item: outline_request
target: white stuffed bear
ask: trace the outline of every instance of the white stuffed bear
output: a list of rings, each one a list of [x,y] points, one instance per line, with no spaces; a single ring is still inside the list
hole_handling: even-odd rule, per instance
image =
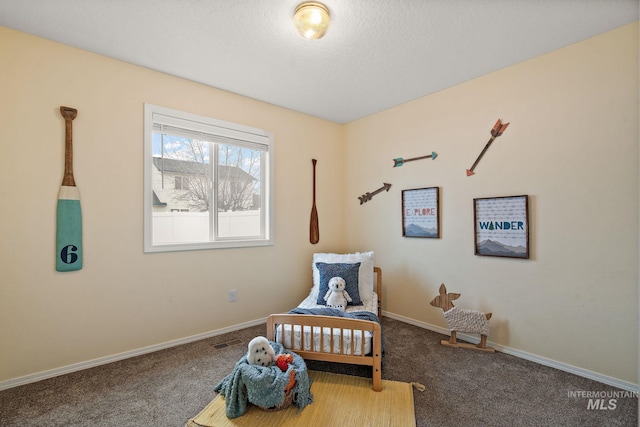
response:
[[[263,336],[259,336],[254,338],[249,342],[248,347],[247,360],[249,364],[265,366],[269,366],[274,362],[276,358],[274,350],[267,339]]]
[[[327,306],[333,308],[343,311],[347,308],[347,302],[351,302],[352,299],[346,290],[346,284],[345,280],[341,277],[334,277],[329,280],[328,285],[329,289],[323,299],[325,300]]]

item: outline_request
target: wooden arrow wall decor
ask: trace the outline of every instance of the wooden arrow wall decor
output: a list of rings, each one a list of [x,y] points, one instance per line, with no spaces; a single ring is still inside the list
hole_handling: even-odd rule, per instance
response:
[[[428,158],[430,158],[434,161],[437,156],[437,153],[433,152],[431,154],[423,156],[406,159],[400,158],[393,159],[394,163],[393,167],[400,167],[405,163],[412,161]]]
[[[372,199],[372,197],[384,191],[388,192],[391,187],[391,184],[387,183],[383,183],[385,184],[380,188],[372,192],[368,192],[357,198],[360,200],[360,204],[366,203],[368,201]]]
[[[493,142],[497,137],[501,136],[506,129],[510,123],[503,124],[499,118],[491,131],[491,137],[480,154],[475,161],[471,167],[471,168],[466,170],[467,177],[474,174],[474,170],[477,165],[488,149]]]

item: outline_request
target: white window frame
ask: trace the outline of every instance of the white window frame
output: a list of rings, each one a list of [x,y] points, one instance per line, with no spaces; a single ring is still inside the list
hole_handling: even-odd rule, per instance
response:
[[[274,178],[273,157],[274,150],[272,133],[264,130],[228,122],[145,103],[144,108],[144,253],[209,249],[267,246],[274,244],[273,237],[274,218],[273,213],[274,200],[273,189]],[[261,218],[260,223],[261,235],[253,237],[229,237],[217,239],[213,238],[206,242],[153,244],[153,125],[158,122],[196,132],[201,132],[223,139],[227,139],[259,145],[264,151],[264,158],[261,164],[261,179],[264,183],[263,190],[260,195],[260,206]],[[217,227],[218,211],[212,207],[214,218],[214,227]]]

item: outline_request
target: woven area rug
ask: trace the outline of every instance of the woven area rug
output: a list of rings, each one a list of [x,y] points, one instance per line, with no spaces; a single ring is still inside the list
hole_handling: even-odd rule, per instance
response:
[[[347,426],[386,426],[411,427],[416,426],[412,385],[408,383],[382,380],[382,392],[374,392],[371,387],[371,379],[346,375],[309,371],[312,380],[311,391],[315,400],[301,411],[294,405],[280,411],[266,412],[252,405],[244,415],[234,419],[227,419],[225,412],[225,401],[221,395],[216,396],[201,412],[187,423],[186,427],[263,426],[275,426],[279,427],[294,426],[340,427]]]

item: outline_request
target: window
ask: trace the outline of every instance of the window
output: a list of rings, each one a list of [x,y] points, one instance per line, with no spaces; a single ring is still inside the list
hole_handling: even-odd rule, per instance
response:
[[[262,130],[177,111],[145,103],[144,112],[144,231],[145,252],[170,251],[272,245],[272,149],[273,142],[270,134]]]
[[[181,176],[177,175],[176,177],[175,175],[175,189],[180,190],[189,190],[189,177],[185,176]]]

